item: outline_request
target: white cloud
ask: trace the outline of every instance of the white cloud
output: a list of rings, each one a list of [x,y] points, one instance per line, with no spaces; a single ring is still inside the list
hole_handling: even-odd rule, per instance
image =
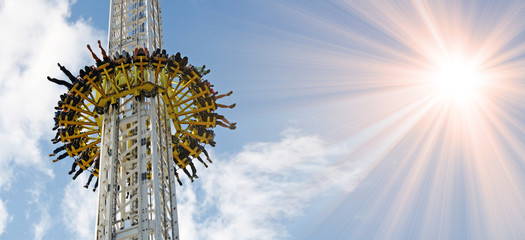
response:
[[[51,228],[52,224],[52,223],[49,212],[49,207],[46,205],[39,205],[37,207],[41,213],[39,222],[35,224],[33,224],[34,238],[36,240],[41,240],[49,229]]]
[[[38,221],[33,223],[32,226],[34,237],[34,239],[39,240],[44,238],[44,236],[54,223],[51,219],[49,211],[49,204],[46,198],[47,195],[42,196],[43,191],[45,191],[45,185],[41,182],[37,181],[32,184],[33,187],[27,190],[27,193],[31,196],[26,199],[28,206],[25,213],[27,221],[36,220],[37,218],[37,214],[40,214]]]
[[[65,0],[46,1],[42,0],[4,0],[0,7],[0,22],[2,22],[2,31],[8,35],[0,38],[0,52],[4,58],[0,67],[0,102],[2,102],[0,120],[0,168],[4,169],[0,177],[0,188],[8,188],[12,179],[14,166],[34,167],[50,177],[54,176],[48,159],[42,159],[41,141],[50,139],[53,135],[51,131],[52,123],[53,107],[57,100],[59,94],[65,90],[46,80],[47,75],[64,78],[56,64],[59,61],[74,73],[83,65],[91,64],[88,52],[85,48],[86,43],[95,43],[97,38],[103,39],[104,35],[93,28],[83,20],[79,20],[72,23],[68,22],[70,2]]]
[[[45,148],[42,142],[48,142],[54,135],[51,130],[53,123],[53,109],[59,95],[66,90],[46,80],[46,75],[65,79],[57,65],[57,61],[61,63],[74,73],[83,65],[92,64],[89,53],[84,46],[88,43],[96,43],[97,39],[105,39],[103,32],[95,29],[83,20],[69,21],[71,1],[63,0],[5,0],[0,2],[0,20],[5,37],[0,38],[0,54],[4,57],[0,67],[0,100],[1,104],[0,125],[0,167],[3,171],[0,175],[0,191],[9,189],[11,185],[20,174],[14,174],[20,170],[24,172],[37,172],[46,177],[54,177],[50,161],[42,156],[48,154],[41,151]],[[41,216],[31,225],[35,239],[43,239],[46,234],[55,223],[49,212],[49,204],[41,201],[41,192],[46,186],[41,185],[29,190],[30,198],[27,203]],[[9,219],[4,204],[0,201],[0,235],[4,230],[5,226]]]
[[[311,200],[318,195],[342,184],[342,181],[330,181],[334,171],[343,171],[343,169],[335,169],[331,167],[343,153],[347,153],[349,149],[334,151],[334,148],[315,136],[306,136],[294,131],[288,131],[280,142],[253,143],[247,146],[242,151],[228,160],[218,159],[216,164],[202,172],[199,182],[202,188],[185,186],[179,196],[179,220],[181,224],[181,235],[186,239],[274,239],[281,238],[287,234],[287,230],[282,222],[301,215]],[[350,181],[355,178],[346,179]]]
[[[8,212],[6,207],[5,206],[4,202],[0,199],[0,236],[4,233],[5,229],[5,228],[7,224],[10,220]]]
[[[95,193],[83,187],[87,180],[87,174],[81,174],[75,181],[71,181],[66,187],[64,197],[61,204],[62,220],[67,227],[67,231],[71,232],[75,239],[93,239],[94,235],[96,212],[97,214],[97,202],[98,192]]]
[[[242,151],[226,159],[212,155],[214,162],[209,169],[198,168],[200,177],[195,184],[187,184],[178,190],[178,202],[180,229],[180,235],[185,239],[276,239],[286,237],[288,229],[283,223],[296,217],[300,217],[315,198],[333,190],[342,190],[351,191],[365,174],[369,164],[363,164],[363,161],[351,161],[346,158],[352,149],[346,142],[341,145],[329,145],[318,136],[308,136],[294,130],[285,132],[283,138],[277,142],[262,142],[247,144]],[[62,220],[75,239],[93,239],[96,213],[97,194],[83,188],[87,175],[84,174],[67,185],[61,206]]]

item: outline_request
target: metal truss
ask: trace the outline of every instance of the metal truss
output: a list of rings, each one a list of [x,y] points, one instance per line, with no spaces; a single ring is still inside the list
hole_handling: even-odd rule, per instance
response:
[[[160,97],[149,98],[129,96],[121,101],[119,106],[112,106],[110,110],[104,117],[101,154],[99,199],[97,223],[97,239],[178,239],[178,230],[174,176],[170,134],[169,127],[169,117]]]
[[[157,48],[162,48],[163,43],[162,23],[160,5],[160,0],[111,0],[110,7],[109,32],[109,53],[113,54],[117,51],[121,52],[123,50],[130,52],[139,47],[147,47],[151,52]]]
[[[99,173],[99,190],[98,211],[96,227],[96,239],[179,239],[177,213],[170,121],[166,105],[158,95],[150,98],[133,94],[121,98],[109,108],[103,116],[101,154]],[[123,50],[130,52],[139,47],[146,47],[151,50],[162,48],[163,40],[159,0],[112,0],[110,4],[109,45],[109,53],[112,55]],[[149,77],[149,83],[155,80]]]

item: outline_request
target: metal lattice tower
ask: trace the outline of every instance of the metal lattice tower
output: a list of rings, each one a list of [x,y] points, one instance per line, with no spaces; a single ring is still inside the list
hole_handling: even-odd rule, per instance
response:
[[[179,239],[175,185],[170,124],[167,110],[162,98],[158,96],[147,98],[143,96],[129,95],[121,98],[108,109],[103,115],[99,178],[100,183],[96,229],[96,239]],[[138,47],[146,47],[151,50],[162,48],[163,40],[160,4],[160,0],[111,0],[110,5],[109,34],[109,54],[125,51],[131,52]],[[153,82],[151,78],[145,81]]]

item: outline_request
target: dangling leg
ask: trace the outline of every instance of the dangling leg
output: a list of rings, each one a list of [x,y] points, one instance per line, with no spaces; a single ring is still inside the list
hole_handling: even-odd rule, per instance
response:
[[[215,100],[217,100],[224,97],[229,96],[234,93],[232,92],[234,91],[232,91],[228,92],[228,93],[215,96]]]
[[[56,83],[56,84],[65,86],[69,89],[68,90],[72,88],[73,86],[73,85],[63,80],[55,79],[57,78],[52,78],[48,76],[47,79],[52,82]]]
[[[98,186],[99,180],[97,177],[97,179],[94,186],[93,191],[94,193],[95,191]]]
[[[231,109],[235,107],[236,105],[235,103],[231,105],[227,105],[216,103],[216,106],[220,108],[229,108]]]
[[[56,134],[54,138],[50,140],[54,141],[52,142],[59,140],[60,133],[61,133],[60,129],[58,129]]]
[[[228,128],[232,130],[236,129],[236,123],[231,123],[222,115],[216,114],[217,119],[221,120],[228,125],[229,125]],[[222,126],[224,125],[219,124],[220,122],[221,121],[217,121],[217,123]]]
[[[225,123],[229,125],[231,125],[231,123],[222,115],[216,114],[217,119],[221,120]]]
[[[228,125],[222,122],[217,120],[216,123],[216,124],[226,128],[228,128],[232,130],[236,129],[236,123],[235,123]]]
[[[174,166],[174,171],[176,179],[180,186],[182,186],[182,183],[177,172],[176,168]]]
[[[192,161],[190,159],[189,164],[193,174],[192,177],[194,178],[198,178],[198,176],[196,174],[197,171]]]
[[[107,59],[108,57],[105,50],[104,49],[101,45],[101,41],[99,39],[98,41],[98,45],[101,51],[103,58],[103,59]]]
[[[66,147],[67,146],[63,145],[59,147],[54,150],[52,154],[49,154],[50,157],[54,156],[61,151],[62,151],[66,149]]]
[[[190,174],[186,168],[183,168],[183,172],[189,177],[192,182],[194,181],[192,176]]]
[[[92,180],[92,179],[94,176],[95,175],[91,174],[90,175],[87,182],[84,186],[84,188],[88,189],[86,188],[88,188],[90,183]]]
[[[216,124],[223,127],[227,128],[231,127],[219,121],[216,121]]]
[[[77,163],[78,162],[73,162],[71,169],[71,171],[67,173],[70,175],[72,174],[76,171]]]
[[[92,50],[89,44],[87,44],[87,47],[91,53],[93,58],[98,63],[102,61],[98,58],[98,57]]]
[[[77,79],[72,73],[59,63],[57,63],[57,64],[61,70],[70,80],[72,84],[75,84],[77,80]]]
[[[206,151],[204,147],[203,146],[202,151],[205,155],[206,156],[208,161],[211,163],[212,163],[212,162],[207,151]]]
[[[199,155],[197,158],[207,169],[208,167],[208,166],[202,159],[202,157],[201,159]]]
[[[58,129],[59,127],[59,120],[60,119],[56,118],[54,127],[52,129],[53,131]]]
[[[72,179],[74,180],[84,171],[82,170],[84,169],[80,168],[73,177]]]

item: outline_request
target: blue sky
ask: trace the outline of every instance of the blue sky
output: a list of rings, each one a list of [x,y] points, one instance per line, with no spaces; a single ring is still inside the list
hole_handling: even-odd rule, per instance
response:
[[[195,65],[205,64],[213,71],[207,76],[219,92],[235,91],[222,102],[238,104],[235,109],[221,111],[230,121],[238,122],[236,131],[217,129],[217,146],[211,151],[214,162],[208,169],[198,168],[200,179],[177,189],[181,239],[525,239],[525,152],[522,148],[525,140],[524,110],[525,4],[519,1],[346,1],[342,0],[318,1],[208,1],[202,0],[180,1],[163,0],[161,5],[165,48],[172,53],[179,51]],[[0,22],[4,37],[0,38],[0,111],[0,168],[4,170],[0,177],[0,239],[93,239],[96,194],[84,189],[85,175],[73,182],[67,173],[71,163],[64,161],[53,164],[47,156],[55,147],[51,144],[53,107],[63,89],[47,81],[46,75],[63,78],[55,62],[59,62],[72,70],[94,63],[84,45],[95,45],[98,38],[107,44],[108,1],[28,0],[0,0]]]

